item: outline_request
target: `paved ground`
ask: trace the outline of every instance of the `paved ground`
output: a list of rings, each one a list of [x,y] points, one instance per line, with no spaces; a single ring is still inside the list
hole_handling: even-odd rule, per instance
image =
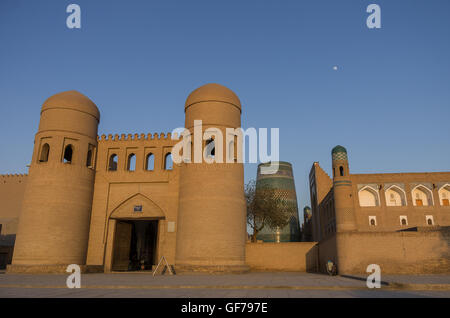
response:
[[[85,274],[81,276],[81,289],[67,289],[66,284],[67,275],[21,275],[0,273],[0,298],[15,297],[127,297],[133,298],[152,297],[217,297],[221,298],[262,297],[395,297],[450,297],[450,276],[440,275],[416,276],[382,276],[383,283],[381,289],[367,289],[364,277],[346,277],[304,273],[268,273],[264,272],[235,275],[179,275],[173,276],[167,275],[154,277],[149,273]]]

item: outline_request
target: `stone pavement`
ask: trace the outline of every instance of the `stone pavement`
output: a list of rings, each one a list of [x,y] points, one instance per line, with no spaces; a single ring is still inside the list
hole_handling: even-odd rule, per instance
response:
[[[65,286],[68,275],[56,275],[42,274],[37,275],[21,274],[5,274],[3,271],[0,275],[0,298],[13,297],[128,297],[132,298],[153,297],[216,297],[220,298],[273,297],[392,297],[450,297],[450,275],[440,275],[414,276],[410,275],[382,276],[383,286],[379,289],[367,289],[364,276],[345,277],[339,276],[332,277],[320,274],[279,272],[275,273],[261,272],[254,272],[246,274],[222,275],[193,274],[154,276],[149,273],[139,273],[81,274],[81,289],[70,289]]]

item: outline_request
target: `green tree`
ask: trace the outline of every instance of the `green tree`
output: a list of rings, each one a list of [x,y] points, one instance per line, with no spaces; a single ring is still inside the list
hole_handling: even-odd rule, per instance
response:
[[[247,223],[253,229],[252,242],[256,242],[256,236],[266,226],[271,229],[282,228],[288,224],[290,220],[290,216],[296,212],[296,208],[294,204],[280,197],[276,192],[276,190],[267,186],[256,186],[255,180],[250,180],[245,186],[245,194],[247,209]]]

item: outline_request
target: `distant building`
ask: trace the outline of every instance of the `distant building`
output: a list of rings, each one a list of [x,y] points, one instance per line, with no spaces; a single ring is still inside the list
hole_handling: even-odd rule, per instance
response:
[[[301,232],[301,240],[304,241],[309,242],[313,241],[312,230],[312,212],[310,207],[309,206],[305,206],[303,210],[303,221]]]
[[[340,145],[332,149],[332,178],[315,162],[311,169],[309,177],[312,212],[312,238],[319,243],[321,266],[329,259],[334,259],[338,263],[338,269],[342,272],[363,272],[365,266],[372,263],[381,265],[386,270],[393,272],[441,272],[450,271],[449,235],[448,230],[450,223],[450,172],[412,173],[350,174],[347,150]]]
[[[289,223],[283,228],[272,229],[266,226],[257,234],[257,240],[261,240],[267,242],[296,242],[300,241],[300,228],[298,216],[297,200],[292,165],[287,162],[281,161],[279,164],[279,169],[277,173],[273,174],[261,174],[261,167],[269,164],[263,163],[258,166],[256,188],[265,187],[275,189],[278,195],[285,200],[290,201],[296,208],[290,217]]]

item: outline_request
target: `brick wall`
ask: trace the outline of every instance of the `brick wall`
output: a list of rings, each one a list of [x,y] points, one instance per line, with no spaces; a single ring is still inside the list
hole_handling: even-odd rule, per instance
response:
[[[250,266],[250,270],[273,271],[298,271],[305,272],[311,268],[315,268],[316,252],[314,248],[317,242],[285,242],[281,243],[246,243],[246,265]]]

